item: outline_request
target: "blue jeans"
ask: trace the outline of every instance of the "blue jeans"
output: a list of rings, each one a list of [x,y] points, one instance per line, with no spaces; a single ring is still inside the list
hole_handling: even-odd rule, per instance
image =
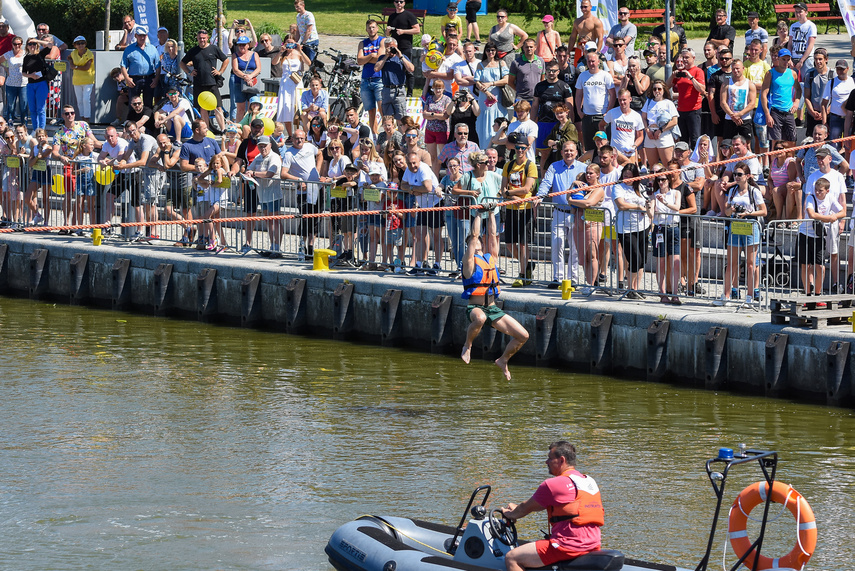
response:
[[[446,226],[451,242],[451,254],[456,263],[456,269],[459,271],[462,267],[462,263],[465,247],[465,242],[470,230],[470,219],[460,220],[456,219],[454,211],[446,211]]]
[[[47,81],[32,83],[28,83],[26,94],[29,105],[32,129],[45,128],[46,124],[46,105],[49,92],[49,86]]]
[[[829,139],[835,139],[840,138],[843,134],[845,123],[845,117],[831,113],[829,113],[828,117]],[[834,145],[838,148],[840,147],[839,143]]]
[[[229,80],[230,108],[229,115],[230,120],[235,121],[239,120],[241,118],[236,118],[236,110],[237,102],[235,98],[236,91],[240,89],[239,84],[235,75],[230,73]]]
[[[319,40],[316,40],[305,43],[302,47],[302,50],[307,57],[313,62],[314,62],[317,56],[318,49],[319,45]]]
[[[364,110],[373,110],[382,105],[382,91],[383,87],[382,82],[382,78],[378,77],[379,78],[365,79],[361,79],[360,94],[362,101]]]
[[[6,106],[4,116],[9,124],[26,124],[26,115],[28,109],[26,87],[15,87],[6,85],[5,89],[6,93]]]

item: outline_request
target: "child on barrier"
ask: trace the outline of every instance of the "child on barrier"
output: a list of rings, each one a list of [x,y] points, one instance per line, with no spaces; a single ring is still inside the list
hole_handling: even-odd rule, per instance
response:
[[[286,138],[285,132],[286,128],[283,122],[278,121],[274,123],[274,130],[271,136],[272,141],[275,142],[281,149],[285,144]]]
[[[17,224],[22,222],[22,210],[23,194],[20,189],[20,176],[21,160],[18,156],[18,147],[13,129],[7,128],[2,134],[3,145],[0,152],[4,157],[2,180],[2,195],[3,199],[2,208],[4,216],[7,222]]]
[[[210,220],[219,217],[221,189],[216,186],[222,183],[224,170],[218,167],[218,158],[214,158],[209,166],[203,158],[199,156],[194,163],[196,173],[193,179],[193,183],[196,195],[196,204],[193,210],[193,217],[201,222],[197,223],[199,239],[196,249],[212,251],[217,253],[225,249],[217,246],[214,225]]]
[[[372,211],[380,210],[385,198],[385,190],[387,186],[384,180],[384,172],[375,164],[369,171],[370,183],[362,185],[363,210]],[[367,214],[368,245],[368,261],[360,269],[368,271],[379,271],[383,268],[375,262],[379,244],[385,243],[382,234],[383,225],[381,214]]]
[[[224,156],[228,163],[229,168],[233,164],[237,157],[238,148],[239,148],[243,138],[241,137],[239,127],[233,123],[229,123],[226,128],[226,132],[221,141],[222,156]]]
[[[25,202],[29,208],[32,218],[32,225],[44,224],[45,226],[49,224],[50,212],[49,194],[50,188],[48,183],[47,162],[52,152],[52,146],[49,141],[47,133],[43,127],[35,130],[36,143],[28,163],[31,174],[27,190],[25,194]],[[38,192],[41,187],[43,194],[44,216],[39,212],[38,203]]]
[[[397,184],[393,182],[388,185],[389,190],[385,193],[381,209],[388,212],[383,216],[383,222],[385,234],[382,246],[383,261],[385,265],[385,271],[393,271],[397,273],[403,273],[403,262],[405,251],[403,236],[405,214],[395,211],[405,208],[404,201],[400,198],[400,193],[392,189],[397,189]],[[397,247],[398,256],[394,256],[395,247]]]
[[[846,211],[840,203],[830,192],[831,185],[829,179],[819,178],[814,185],[814,193],[806,196],[804,208],[807,220],[799,223],[798,254],[802,283],[808,296],[822,294],[825,269],[824,265],[825,255],[831,251],[829,245],[838,239],[839,227],[837,221],[846,216]],[[826,307],[825,303],[819,302],[816,307]]]
[[[89,212],[89,223],[92,224],[95,212],[95,202],[94,198],[96,194],[94,175],[94,166],[97,161],[98,156],[94,151],[94,141],[88,137],[82,139],[72,159],[75,164],[73,171],[76,181],[77,194],[78,198],[75,208],[75,224],[83,224],[84,211]],[[84,236],[84,230],[77,230],[77,236]]]
[[[261,101],[251,101],[249,104],[249,109],[239,121],[237,124],[241,130],[243,138],[249,138],[251,122],[257,118],[263,118],[261,113],[263,108]]]
[[[110,75],[111,79],[115,81],[118,93],[116,100],[115,117],[114,125],[123,124],[126,119],[129,108],[129,88],[123,77],[122,71],[120,67],[116,67],[111,70]]]
[[[343,176],[337,178],[331,191],[330,210],[332,214],[351,212],[354,208],[354,196],[358,186],[359,171],[358,167],[352,164],[347,164],[344,168]],[[337,216],[332,217],[331,239],[333,239],[333,248],[340,252],[339,261],[353,265],[353,254],[354,242],[353,238],[356,222],[356,216]],[[336,249],[335,244],[339,239],[339,233],[341,237],[341,245]]]

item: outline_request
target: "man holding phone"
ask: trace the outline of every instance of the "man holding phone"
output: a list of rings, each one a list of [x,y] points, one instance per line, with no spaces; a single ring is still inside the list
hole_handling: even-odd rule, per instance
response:
[[[421,33],[421,27],[415,15],[405,10],[405,0],[393,0],[395,12],[387,18],[386,34],[398,42],[398,48],[403,56],[412,61],[412,53],[413,37]],[[406,79],[407,97],[411,97],[414,85],[414,76],[412,72],[409,72]]]
[[[406,73],[413,74],[414,66],[408,58],[399,51],[397,41],[393,38],[388,37],[384,39],[385,53],[379,59],[373,68],[381,73],[383,86],[381,107],[383,116],[389,115],[394,116],[399,125],[405,114],[406,96]]]
[[[677,102],[677,109],[679,113],[678,122],[681,133],[681,139],[689,144],[690,148],[694,148],[695,143],[701,134],[701,109],[703,99],[706,95],[705,72],[695,65],[695,51],[689,47],[682,50],[680,58],[675,62],[676,71],[666,82],[667,87],[675,89],[678,95]]]

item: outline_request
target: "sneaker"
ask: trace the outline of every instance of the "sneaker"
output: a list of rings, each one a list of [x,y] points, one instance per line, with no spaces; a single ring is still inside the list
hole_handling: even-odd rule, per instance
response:
[[[606,286],[607,279],[605,274],[599,274],[597,278],[597,281],[596,285],[598,285],[602,287]]]
[[[282,258],[282,255],[280,247],[278,244],[273,244],[270,248],[270,258]]]
[[[550,289],[559,289],[560,285],[560,284],[559,280],[553,280],[547,284],[547,288]]]
[[[737,288],[733,288],[732,286],[731,290],[731,294],[730,298],[735,300],[739,299],[739,292]]]
[[[826,308],[827,306],[828,305],[824,302],[819,302],[815,304],[816,309],[817,308]]]
[[[415,266],[406,273],[409,275],[417,275],[423,272],[422,265],[421,267],[421,262],[416,262]]]
[[[517,288],[525,286],[524,285],[525,277],[522,273],[517,279],[512,282],[512,287]]]
[[[640,300],[642,299],[641,295],[637,292],[633,290],[629,290],[625,296],[626,299],[636,300]]]
[[[435,262],[432,267],[432,268],[425,271],[429,275],[433,275],[433,276],[437,275],[441,268],[439,264]]]
[[[754,300],[753,296],[749,295],[748,295],[742,305],[742,307],[747,308],[751,308]]]
[[[756,287],[753,291],[753,299],[757,302],[761,301],[761,296],[760,289]]]
[[[252,251],[252,247],[248,244],[245,243],[242,247],[240,251],[241,255],[245,255]]]
[[[618,289],[621,290],[625,289],[625,283],[622,281],[618,281]]]
[[[42,224],[46,221],[45,220],[41,213],[36,213],[33,219],[33,223],[34,225],[38,225]]]
[[[453,271],[449,274],[449,278],[453,279],[457,279],[460,275],[460,271],[456,270],[454,271]]]
[[[712,302],[713,306],[721,307],[726,306],[726,304],[731,300],[722,295],[719,299],[715,300]]]
[[[843,289],[837,283],[833,283],[831,287],[831,293],[834,295],[841,294],[843,293]]]
[[[186,247],[190,245],[189,237],[185,234],[179,241],[174,243],[173,245],[177,247]]]
[[[397,258],[396,258],[393,263],[394,273],[398,274],[403,273],[404,273],[403,264],[401,260]]]

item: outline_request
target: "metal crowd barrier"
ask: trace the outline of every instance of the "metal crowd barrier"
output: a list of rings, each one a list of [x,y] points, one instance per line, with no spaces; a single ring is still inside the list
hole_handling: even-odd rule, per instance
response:
[[[335,249],[342,264],[370,270],[457,277],[473,210],[452,204],[431,209],[413,209],[413,196],[401,190],[364,188],[351,195],[329,183],[314,181],[279,181],[284,199],[265,205],[258,204],[249,184],[238,177],[227,179],[217,189],[219,212],[210,217],[211,208],[200,209],[189,173],[148,168],[120,171],[88,162],[31,161],[7,156],[0,168],[0,205],[8,228],[86,234],[98,225],[105,239],[209,247],[200,237],[209,238],[217,252],[226,247],[234,251],[300,259],[311,255],[311,247]],[[627,213],[603,208],[576,209],[547,202],[531,209],[519,242],[509,239],[508,226],[519,221],[520,213],[492,201],[492,209],[478,211],[485,219],[493,218],[484,230],[499,255],[498,264],[505,286],[517,281],[542,287],[570,278],[581,296],[599,291],[617,297],[664,297],[712,302],[728,296],[735,307],[750,295],[756,308],[768,307],[769,300],[803,295],[812,275],[815,293],[852,293],[852,219],[841,219],[820,243],[799,238],[814,221],[786,220],[770,222],[762,229],[758,221],[675,214],[660,227],[650,224],[640,232],[622,232]]]

